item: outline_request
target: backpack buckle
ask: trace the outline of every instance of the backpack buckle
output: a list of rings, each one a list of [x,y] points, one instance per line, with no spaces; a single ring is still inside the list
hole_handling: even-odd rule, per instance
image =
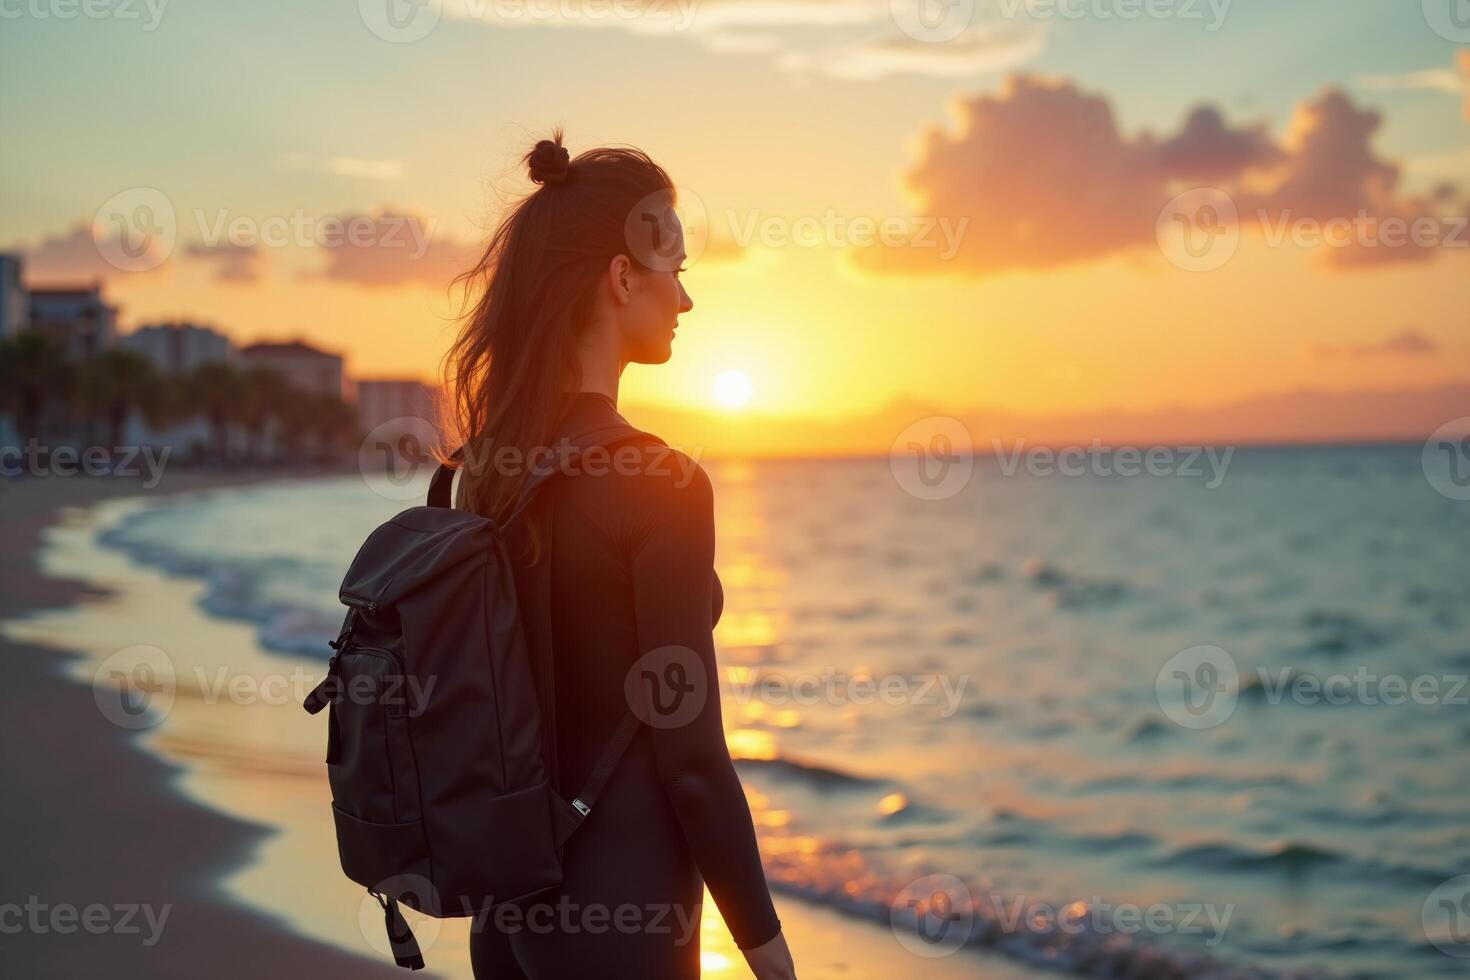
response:
[[[584,817],[590,813],[591,808],[579,798],[571,800],[571,805]]]

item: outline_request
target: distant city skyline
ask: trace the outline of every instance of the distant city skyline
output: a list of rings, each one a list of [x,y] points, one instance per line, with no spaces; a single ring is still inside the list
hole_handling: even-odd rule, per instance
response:
[[[0,251],[0,340],[28,327],[73,329],[81,319],[96,320],[96,349],[119,346],[142,353],[164,374],[180,375],[204,363],[233,362],[243,353],[244,360],[264,363],[272,361],[270,348],[284,348],[286,353],[321,354],[336,361],[347,393],[351,385],[367,381],[435,385],[431,381],[402,374],[362,378],[345,374],[346,358],[337,352],[306,343],[301,331],[241,345],[226,325],[180,317],[150,320],[125,331],[119,328],[120,308],[107,300],[105,279],[31,286],[26,280],[24,257]],[[94,347],[75,348],[70,331],[62,339],[76,358],[95,353]],[[281,362],[287,375],[297,374],[289,357]],[[302,388],[324,387],[301,374]],[[327,384],[328,389],[342,386]]]

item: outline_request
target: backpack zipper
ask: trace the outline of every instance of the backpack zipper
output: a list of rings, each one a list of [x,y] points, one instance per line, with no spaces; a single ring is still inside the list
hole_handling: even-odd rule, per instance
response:
[[[363,608],[370,612],[375,612],[379,605],[374,601],[346,593],[339,593],[339,600],[345,604],[359,608]]]

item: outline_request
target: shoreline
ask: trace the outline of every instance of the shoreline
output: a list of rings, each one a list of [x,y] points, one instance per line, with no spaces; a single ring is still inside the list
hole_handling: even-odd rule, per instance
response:
[[[157,490],[109,477],[0,486],[15,533],[7,535],[0,620],[9,626],[23,613],[34,632],[73,630],[56,645],[2,644],[23,674],[7,691],[5,741],[11,747],[58,729],[76,733],[47,766],[19,754],[6,768],[20,777],[21,798],[56,799],[69,792],[86,802],[58,817],[41,809],[6,815],[13,839],[33,841],[10,881],[46,881],[44,901],[112,905],[125,902],[172,906],[158,946],[143,948],[140,936],[31,935],[17,950],[24,964],[44,967],[34,975],[72,975],[103,963],[152,976],[195,976],[202,962],[229,977],[281,965],[390,977],[401,973],[363,941],[371,930],[341,905],[347,893],[313,878],[335,863],[329,825],[314,818],[322,785],[314,761],[291,754],[301,740],[285,738],[258,768],[230,749],[249,743],[262,718],[195,714],[187,696],[163,725],[109,740],[106,732],[131,733],[106,721],[87,689],[100,637],[119,646],[144,636],[163,642],[170,629],[191,630],[235,669],[246,668],[254,657],[276,658],[258,647],[253,624],[223,621],[197,607],[204,580],[155,570],[98,545],[78,549],[107,511],[135,499],[338,475],[328,472],[172,473]],[[935,980],[958,980],[982,970],[996,980],[1035,976],[1038,970],[1002,957],[962,955],[915,963],[884,926],[777,892],[782,920],[804,976],[813,980],[900,975],[919,965]],[[703,945],[706,977],[749,976],[707,895]],[[427,975],[468,976],[460,927],[453,920],[442,924],[444,943],[426,951]],[[86,853],[77,871],[58,875],[47,856]],[[65,579],[84,567],[103,588]],[[11,703],[23,697],[40,709],[28,718]],[[61,572],[36,565],[43,551],[52,566],[61,553]],[[77,508],[88,508],[88,523],[66,520]],[[215,969],[215,947],[226,950],[225,969]],[[0,902],[26,902],[28,895],[0,894]],[[161,611],[172,621],[166,626],[145,617]]]
[[[196,977],[203,972],[223,977],[259,977],[263,971],[393,978],[398,968],[290,932],[282,923],[224,896],[217,882],[247,865],[273,829],[213,811],[186,798],[175,787],[181,771],[141,745],[140,734],[111,725],[99,712],[90,691],[66,674],[84,655],[60,646],[26,644],[0,638],[9,677],[0,688],[0,750],[12,803],[0,816],[0,831],[11,845],[0,903],[21,906],[25,927],[5,938],[7,962],[20,976],[71,977],[102,971],[113,976]],[[68,510],[128,496],[162,496],[294,477],[275,471],[180,472],[167,473],[158,486],[147,490],[138,479],[114,477],[28,478],[0,483],[7,532],[0,540],[0,623],[108,598],[86,583],[49,577],[36,566],[46,530],[64,519]]]

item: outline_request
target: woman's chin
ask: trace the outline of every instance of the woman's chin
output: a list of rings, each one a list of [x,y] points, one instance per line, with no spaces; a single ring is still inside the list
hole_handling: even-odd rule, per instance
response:
[[[666,344],[662,347],[641,352],[630,359],[632,363],[651,365],[664,364],[672,358],[672,349],[671,344]]]

